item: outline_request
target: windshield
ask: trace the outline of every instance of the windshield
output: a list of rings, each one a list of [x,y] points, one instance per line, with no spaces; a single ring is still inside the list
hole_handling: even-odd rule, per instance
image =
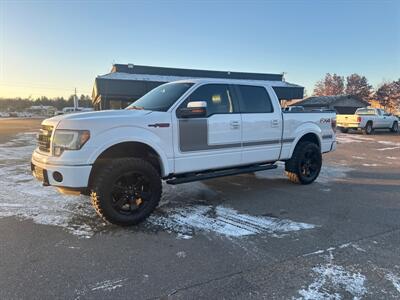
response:
[[[357,115],[375,115],[375,110],[373,109],[366,109],[362,108],[364,109],[357,109],[356,112]]]
[[[165,112],[194,84],[192,83],[168,83],[160,86],[154,89],[149,92],[127,107],[126,109],[140,109],[156,111],[161,111]]]

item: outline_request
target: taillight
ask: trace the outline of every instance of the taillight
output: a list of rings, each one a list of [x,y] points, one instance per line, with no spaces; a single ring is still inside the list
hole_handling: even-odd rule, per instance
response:
[[[361,117],[359,115],[357,118],[357,122],[361,122]]]
[[[331,125],[333,130],[337,129],[336,128],[337,123],[336,118],[332,118],[331,121]]]

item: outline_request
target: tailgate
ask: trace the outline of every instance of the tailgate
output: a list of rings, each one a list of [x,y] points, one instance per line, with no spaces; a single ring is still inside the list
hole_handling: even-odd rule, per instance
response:
[[[337,115],[337,123],[339,127],[342,124],[352,124],[359,123],[358,117],[360,117],[357,115]]]

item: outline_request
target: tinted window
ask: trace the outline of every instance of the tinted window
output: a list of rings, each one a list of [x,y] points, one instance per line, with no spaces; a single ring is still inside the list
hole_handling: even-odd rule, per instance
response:
[[[239,94],[239,99],[240,111],[243,113],[269,113],[273,112],[273,107],[269,95],[267,91],[264,87],[253,86],[241,85],[237,85],[237,89]]]
[[[182,103],[181,107],[187,107],[187,103],[193,101],[203,101],[207,102],[207,116],[214,114],[225,114],[234,112],[233,102],[230,94],[228,85],[220,84],[208,84],[201,86],[197,89]]]
[[[157,87],[149,92],[127,107],[127,109],[141,109],[157,111],[166,111],[194,84],[190,83],[168,83]]]
[[[375,115],[375,110],[373,109],[357,109],[356,112],[357,115]]]

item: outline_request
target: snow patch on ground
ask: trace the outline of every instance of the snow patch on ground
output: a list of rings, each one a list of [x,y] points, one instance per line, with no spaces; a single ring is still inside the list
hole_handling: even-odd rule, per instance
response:
[[[393,160],[400,160],[400,158],[396,157],[389,156],[387,157],[386,158],[386,159]]]
[[[215,207],[203,205],[199,205],[191,207],[172,209],[168,210],[165,216],[158,216],[154,215],[150,216],[149,221],[152,225],[160,226],[165,230],[169,232],[174,232],[181,236],[192,236],[196,231],[205,232],[211,232],[219,235],[238,238],[261,233],[284,233],[315,228],[316,226],[312,224],[290,221],[292,220],[267,217],[251,216],[246,214],[242,214],[231,208],[220,206]]]
[[[400,149],[400,144],[399,142],[385,141],[378,141],[378,143],[383,145],[390,146],[388,147],[377,149],[379,151],[384,151],[391,150]]]
[[[366,141],[374,141],[374,139],[372,138],[362,136],[354,134],[348,135],[350,134],[337,134],[336,139],[337,140],[339,144],[354,143],[360,143]]]
[[[91,291],[101,290],[104,291],[110,291],[114,290],[123,286],[123,282],[127,280],[128,279],[119,279],[115,280],[107,280],[97,283],[93,286],[91,287]]]
[[[80,299],[81,297],[85,298],[86,295],[97,291],[110,292],[116,289],[123,287],[125,282],[129,279],[127,278],[124,279],[106,280],[87,286],[80,290],[76,290],[75,293],[76,296],[75,299]]]
[[[368,142],[375,142],[380,144],[383,145],[389,146],[389,147],[382,148],[376,150],[381,151],[400,149],[400,144],[399,142],[387,141],[376,141],[374,138],[366,137],[354,134],[353,135],[337,134],[336,139],[337,140],[339,144],[357,143]],[[364,159],[364,158],[353,156],[353,158],[360,159]]]
[[[352,171],[353,169],[346,166],[336,164],[328,165],[324,165],[323,163],[320,174],[316,180],[316,182],[323,184],[328,184],[335,180],[339,179],[344,178],[346,177],[348,172]]]
[[[384,151],[391,150],[400,149],[400,146],[397,146],[393,147],[389,147],[376,149],[379,151]]]
[[[316,266],[312,270],[317,278],[306,288],[299,291],[300,297],[296,299],[312,300],[325,299],[342,299],[342,295],[338,291],[344,291],[351,294],[354,299],[361,299],[367,292],[367,288],[365,287],[366,277],[358,272],[353,272],[346,270],[342,267],[334,264],[328,263],[328,264]]]
[[[362,166],[369,167],[377,167],[382,165],[380,165],[375,163],[371,164],[370,164],[364,163],[366,164],[362,164]]]
[[[385,278],[390,281],[399,293],[400,293],[400,277],[391,272],[387,274],[386,274]]]
[[[352,156],[352,158],[360,160],[365,160],[366,158],[365,157],[357,156]]]
[[[176,253],[176,256],[180,258],[186,258],[186,252],[182,251],[180,251]]]
[[[400,147],[400,143],[399,142],[385,141],[378,141],[378,143],[385,145],[391,146]]]
[[[350,247],[352,247],[358,251],[365,252],[366,252],[366,250],[362,248],[357,244],[353,243],[349,242],[351,243],[346,243],[338,246],[336,247],[330,247],[326,249],[320,249],[316,251],[309,253],[303,255],[304,257],[313,255],[317,255],[327,253],[327,252],[330,253],[335,250],[338,249],[342,249]]]
[[[94,232],[93,228],[90,224],[90,220],[97,218],[87,197],[66,196],[60,194],[54,187],[44,187],[37,180],[32,177],[30,169],[30,158],[35,146],[35,134],[31,133],[18,134],[15,139],[0,145],[0,218],[14,216],[22,218],[32,219],[35,223],[49,225],[54,225],[63,227],[72,233],[80,237],[88,237],[92,236]]]

